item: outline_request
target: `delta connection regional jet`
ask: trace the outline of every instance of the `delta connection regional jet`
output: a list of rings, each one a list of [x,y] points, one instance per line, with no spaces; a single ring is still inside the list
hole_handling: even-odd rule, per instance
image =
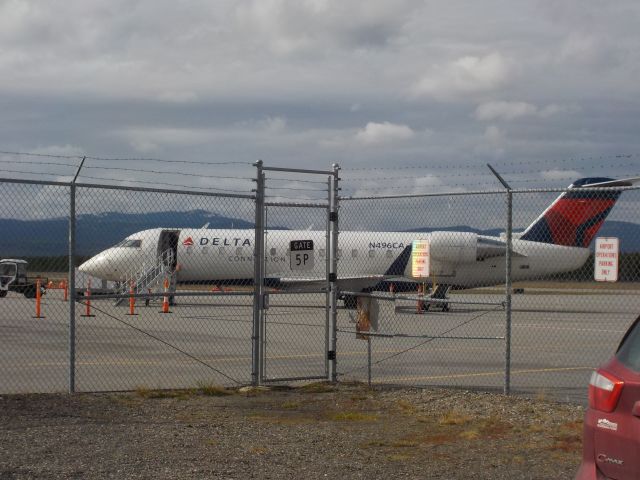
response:
[[[351,292],[381,290],[389,282],[417,282],[411,271],[412,242],[418,238],[429,243],[430,264],[429,275],[418,280],[431,285],[436,278],[438,287],[431,297],[444,299],[449,287],[464,288],[502,283],[504,279],[504,260],[506,245],[504,238],[487,236],[466,232],[435,231],[428,233],[387,232],[340,232],[338,259],[338,290]],[[94,256],[79,267],[80,271],[102,279],[120,282],[133,281],[151,266],[163,261],[175,270],[178,283],[205,282],[215,283],[252,282],[254,269],[254,229],[190,229],[156,228],[132,234],[116,245]],[[585,263],[590,254],[589,245],[622,192],[621,188],[640,182],[640,178],[617,180],[606,178],[584,178],[576,181],[551,204],[523,233],[514,235],[512,254],[512,280],[517,281],[577,270]],[[326,282],[326,231],[269,230],[266,252],[266,276],[272,285],[291,286]],[[310,252],[312,268],[302,271],[295,269],[288,258],[291,241],[312,241],[316,248]],[[584,187],[610,187],[605,190],[588,191]],[[353,305],[354,297],[344,297],[346,304]]]

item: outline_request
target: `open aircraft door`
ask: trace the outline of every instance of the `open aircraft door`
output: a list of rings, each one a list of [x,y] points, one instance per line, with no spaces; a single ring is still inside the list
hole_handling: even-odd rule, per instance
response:
[[[159,237],[158,244],[158,257],[161,258],[165,266],[170,268],[172,272],[175,271],[177,264],[177,255],[178,243],[180,232],[179,230],[162,230]]]

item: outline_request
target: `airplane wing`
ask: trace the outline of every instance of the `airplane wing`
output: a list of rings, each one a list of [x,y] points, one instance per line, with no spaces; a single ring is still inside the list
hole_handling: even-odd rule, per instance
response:
[[[378,283],[386,278],[384,275],[372,275],[370,276],[354,276],[350,277],[340,276],[337,281],[339,290],[347,290],[349,291],[365,289],[374,286]],[[312,286],[323,287],[326,283],[326,279],[322,278],[307,278],[293,277],[291,278],[280,278],[279,283],[286,287],[307,287]]]
[[[411,256],[411,245],[407,245],[403,250],[383,274],[361,275],[347,276],[339,275],[337,281],[339,290],[355,291],[373,287],[377,285],[380,281],[398,278],[406,278],[405,274],[408,263]],[[314,285],[319,286],[325,284],[326,279],[322,278],[310,278],[293,277],[289,278],[279,278],[281,284],[294,286]]]

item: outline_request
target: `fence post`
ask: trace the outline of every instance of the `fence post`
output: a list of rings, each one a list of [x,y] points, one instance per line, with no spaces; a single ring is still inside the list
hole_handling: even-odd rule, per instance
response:
[[[512,319],[512,228],[513,214],[512,216],[513,193],[510,187],[507,191],[507,221],[506,240],[507,244],[506,251],[506,280],[505,284],[506,296],[506,321],[505,344],[505,373],[504,394],[509,396],[511,383],[511,341]]]
[[[254,165],[257,169],[256,182],[255,215],[254,248],[254,291],[253,314],[252,343],[252,385],[256,386],[262,384],[262,337],[261,339],[262,328],[264,277],[264,187],[265,177],[263,171],[263,164],[262,160],[258,160]]]
[[[75,183],[86,158],[84,156],[70,185],[69,235],[68,250],[68,279],[69,313],[69,393],[75,393],[75,384],[76,330],[75,319],[76,297],[75,270],[76,238],[76,188]]]
[[[327,354],[329,362],[329,381],[333,382],[337,382],[337,308],[338,292],[337,273],[338,229],[338,213],[339,207],[338,200],[339,164],[333,164],[333,175],[331,179],[329,214],[329,219],[331,232],[330,255],[330,265],[329,280],[331,288],[330,297],[330,342]]]
[[[506,189],[507,201],[506,251],[505,254],[505,307],[506,311],[505,342],[505,370],[503,391],[505,395],[510,395],[511,373],[511,341],[512,319],[512,219],[512,210],[513,192],[510,186],[491,165],[487,164],[488,167]]]

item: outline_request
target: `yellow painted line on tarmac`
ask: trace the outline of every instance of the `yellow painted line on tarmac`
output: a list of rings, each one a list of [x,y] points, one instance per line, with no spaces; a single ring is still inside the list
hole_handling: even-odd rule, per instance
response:
[[[470,378],[479,377],[504,376],[504,370],[499,371],[462,374],[451,374],[445,375],[425,376],[403,377],[386,377],[383,379],[374,381],[374,383],[383,383],[391,381],[436,380],[456,378]],[[563,367],[520,370],[512,370],[510,375],[523,374],[560,372],[567,371],[593,370],[595,368],[590,366],[591,367]]]
[[[107,360],[98,361],[76,361],[76,366],[134,366],[132,365],[159,366],[166,365],[169,360],[159,361],[133,360]],[[267,360],[282,360],[300,358],[324,358],[324,352],[319,353],[267,356]],[[202,355],[201,360],[213,363],[218,363],[238,361],[250,361],[252,357],[250,356],[208,358]],[[68,361],[62,362],[46,362],[20,363],[18,367],[64,367],[68,366]],[[366,355],[366,350],[362,351],[341,352],[341,356],[351,356]],[[385,350],[383,351],[378,351],[375,353],[397,353],[403,350]]]

